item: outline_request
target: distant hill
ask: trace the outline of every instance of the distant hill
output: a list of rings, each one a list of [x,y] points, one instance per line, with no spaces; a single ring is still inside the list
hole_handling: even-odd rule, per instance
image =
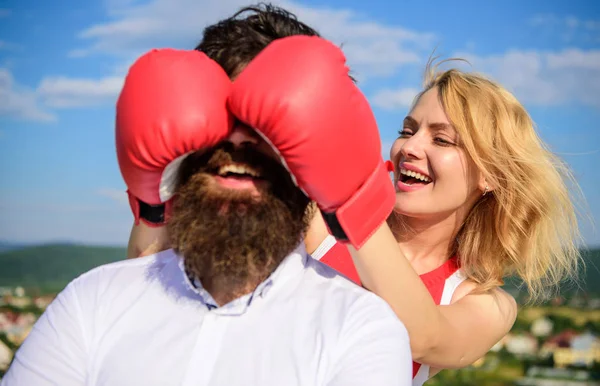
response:
[[[22,243],[18,243],[2,241],[0,239],[0,253],[2,252],[19,249],[24,248],[30,246],[30,245]]]
[[[560,295],[565,296],[569,296],[575,293],[583,294],[581,293],[600,295],[600,248],[594,248],[596,249],[582,250],[583,267],[581,269],[578,283],[564,283],[560,289]],[[525,300],[526,291],[519,280],[512,278],[506,279],[505,289],[515,296],[519,292],[518,298],[522,301]],[[520,291],[516,290],[521,287]]]
[[[22,286],[28,288],[36,288],[45,293],[54,293],[60,291],[69,282],[81,274],[95,267],[124,259],[126,255],[126,247],[100,247],[69,244],[65,244],[30,246],[0,252],[0,286]],[[586,267],[581,279],[581,287],[586,292],[600,295],[600,249],[583,251],[583,255]],[[508,280],[505,288],[513,293],[518,284],[517,280]],[[566,284],[560,293],[567,294],[576,289]]]
[[[66,244],[54,244],[21,248],[0,252],[0,286],[22,286],[28,288],[35,287],[46,293],[59,291],[69,282],[81,274],[95,267],[124,259],[126,255],[126,247],[101,247]]]
[[[585,251],[582,253],[585,264],[585,270],[582,276],[582,285],[586,292],[592,293],[600,295],[600,248]]]

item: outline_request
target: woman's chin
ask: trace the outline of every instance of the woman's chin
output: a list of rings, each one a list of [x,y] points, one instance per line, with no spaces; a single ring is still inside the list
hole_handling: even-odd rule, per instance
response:
[[[397,202],[393,210],[393,215],[413,219],[426,219],[435,216],[437,212],[432,212],[430,209],[434,206],[430,205],[419,204],[418,206],[415,202],[412,206],[410,202]],[[429,210],[426,209],[428,206]]]

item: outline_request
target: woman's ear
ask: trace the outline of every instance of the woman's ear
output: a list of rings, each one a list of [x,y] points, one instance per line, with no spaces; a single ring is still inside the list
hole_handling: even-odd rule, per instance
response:
[[[479,188],[482,194],[482,196],[484,196],[494,190],[494,188],[493,184],[489,183],[485,176],[481,175],[479,182]]]

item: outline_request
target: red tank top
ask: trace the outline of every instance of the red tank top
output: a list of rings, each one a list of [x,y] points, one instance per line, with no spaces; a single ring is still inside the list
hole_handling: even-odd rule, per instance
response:
[[[340,243],[336,242],[319,260],[325,264],[333,268],[338,272],[345,276],[352,281],[361,286],[360,278],[353,263],[352,257],[346,246]]]
[[[447,279],[455,273],[459,268],[458,260],[456,256],[453,256],[437,268],[419,276],[425,285],[433,299],[436,305],[440,304]],[[413,379],[421,366],[421,364],[413,361]]]
[[[419,275],[434,300],[435,304],[439,305],[442,297],[446,280],[459,269],[458,261],[455,255],[439,267],[427,273]],[[319,260],[337,271],[359,285],[361,284],[359,276],[353,263],[351,255],[346,246],[336,242]],[[413,362],[413,379],[421,366],[419,363]]]

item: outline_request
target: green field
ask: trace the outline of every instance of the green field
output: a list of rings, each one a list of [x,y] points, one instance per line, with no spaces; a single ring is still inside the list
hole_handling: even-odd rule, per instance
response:
[[[67,244],[54,244],[22,248],[5,251],[0,251],[0,287],[9,286],[9,287],[20,286],[27,288],[35,288],[45,293],[54,293],[61,290],[67,283],[81,274],[95,267],[124,259],[126,255],[126,249],[122,247],[101,247]],[[585,270],[582,272],[580,286],[582,290],[588,293],[600,294],[600,249],[583,251]],[[577,288],[570,284],[566,284],[561,293],[571,293]],[[513,289],[518,286],[517,282],[508,280],[507,289]]]
[[[600,295],[600,248],[581,250],[582,263],[580,269],[580,273],[577,282],[564,282],[560,288],[560,295],[565,296],[571,296],[577,293],[581,294],[584,293],[590,295]],[[505,288],[515,295],[515,289],[520,288],[520,293],[519,300],[525,301],[525,290],[518,279],[509,278],[506,282]]]
[[[126,247],[100,247],[62,244],[28,247],[0,252],[0,287],[9,286],[7,287],[21,286],[27,288],[35,288],[44,293],[55,293],[63,288],[72,280],[81,274],[95,267],[124,259],[126,255]]]

